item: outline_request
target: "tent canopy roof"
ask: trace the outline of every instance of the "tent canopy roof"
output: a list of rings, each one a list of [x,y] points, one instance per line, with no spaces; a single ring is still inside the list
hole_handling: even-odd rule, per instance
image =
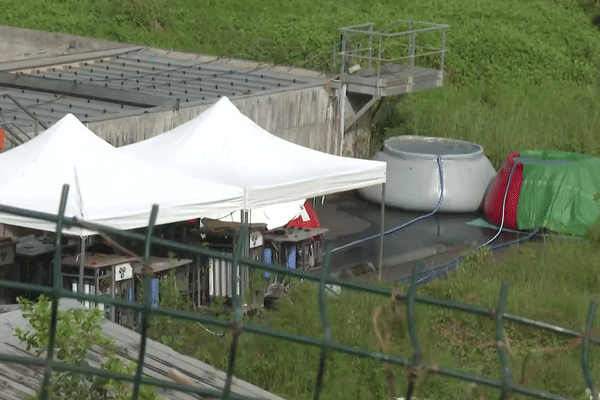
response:
[[[243,188],[204,181],[139,160],[120,151],[98,137],[72,115],[68,114],[40,135],[25,143],[0,155],[0,204],[54,214],[58,212],[61,191],[64,184],[70,185],[65,217],[75,217],[121,229],[131,229],[147,226],[152,205],[159,204],[157,224],[167,223],[200,217],[214,217],[223,215],[243,207]],[[52,231],[56,229],[54,223],[0,213],[0,223]],[[78,228],[64,230],[66,234],[85,235],[94,233]]]
[[[298,200],[384,183],[386,179],[386,164],[382,162],[335,156],[294,144],[269,133],[240,112],[225,96],[197,117],[172,130],[144,141],[122,147],[118,150],[143,160],[175,169],[190,175],[216,182],[242,187],[246,190],[245,209],[251,209]]]

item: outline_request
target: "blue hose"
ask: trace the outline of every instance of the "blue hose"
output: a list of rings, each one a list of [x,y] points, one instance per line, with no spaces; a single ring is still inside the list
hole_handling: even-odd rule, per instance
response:
[[[504,226],[506,201],[513,174],[517,164],[514,164],[511,169],[507,184],[503,200],[501,224],[497,233],[491,239],[477,247],[477,249],[487,246],[493,251],[501,249],[517,243],[521,243],[530,239],[540,232],[540,227],[537,228],[525,237],[504,243],[501,243],[493,246],[489,246],[500,234]],[[426,276],[417,279],[417,284],[421,284],[426,283],[437,277],[442,275],[454,269],[464,259],[464,255],[460,255],[459,257],[449,262],[428,270],[422,271],[418,273],[418,276]],[[392,281],[397,282],[411,279],[411,275],[407,275],[395,279]],[[564,237],[561,235],[551,235],[558,237]]]
[[[424,276],[417,279],[417,284],[421,284],[429,282],[429,281],[450,271],[460,264],[465,257],[464,255],[461,255],[451,261],[436,267],[418,273],[418,276]],[[539,233],[540,228],[536,228],[536,229],[524,237],[515,240],[497,244],[498,245],[488,246],[493,251],[501,249],[517,243],[521,243],[529,240]],[[393,279],[394,282],[399,282],[409,280],[412,275],[407,275]]]
[[[522,242],[531,238],[538,233],[540,228],[538,228],[524,238],[519,239],[505,243],[503,243],[493,246],[488,245],[495,240],[501,233],[504,225],[506,200],[514,171],[517,164],[514,164],[511,169],[506,188],[503,200],[501,224],[497,233],[491,239],[477,247],[477,249],[481,249],[482,247],[487,246],[493,251],[498,250],[509,245]],[[417,280],[417,284],[425,283],[454,269],[464,259],[464,255],[460,255],[459,257],[447,263],[428,270],[419,272],[418,276],[430,274]],[[411,278],[411,274],[394,279],[393,281],[396,282],[407,280]]]
[[[442,204],[443,198],[444,186],[444,182],[442,164],[442,160],[441,155],[437,155],[437,160],[440,178],[440,196],[437,205],[433,211],[425,215],[420,216],[408,222],[397,227],[391,229],[383,233],[383,236],[387,236],[393,233],[395,233],[419,221],[429,217],[433,215],[438,211]],[[331,254],[354,246],[376,238],[380,238],[382,234],[376,234],[371,236],[357,240],[353,242],[340,246],[331,250]]]

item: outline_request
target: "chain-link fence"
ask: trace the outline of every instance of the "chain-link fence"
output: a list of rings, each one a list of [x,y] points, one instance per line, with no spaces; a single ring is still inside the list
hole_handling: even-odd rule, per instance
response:
[[[246,332],[315,347],[321,350],[320,362],[315,367],[314,399],[320,398],[325,368],[333,368],[326,363],[329,352],[337,352],[407,367],[409,380],[406,398],[411,399],[414,386],[412,379],[419,372],[428,371],[443,376],[499,389],[501,400],[513,393],[546,399],[567,399],[560,395],[523,387],[513,380],[506,353],[503,328],[506,324],[515,323],[573,338],[581,343],[581,370],[587,386],[594,398],[598,396],[589,365],[590,344],[600,344],[600,338],[592,332],[597,305],[594,300],[590,304],[583,332],[504,312],[508,294],[508,282],[503,283],[497,305],[494,309],[424,296],[417,293],[419,273],[415,267],[407,294],[402,294],[388,287],[337,279],[329,275],[331,251],[327,251],[319,277],[305,271],[267,264],[243,257],[248,230],[241,229],[233,255],[205,248],[153,237],[158,207],[153,207],[145,235],[111,228],[64,216],[68,188],[64,186],[58,214],[54,215],[0,205],[0,212],[53,222],[57,225],[54,259],[53,288],[17,282],[0,281],[0,288],[36,291],[52,299],[51,325],[49,343],[45,359],[0,354],[0,361],[42,366],[44,371],[40,399],[48,399],[50,378],[53,371],[69,371],[91,376],[105,377],[133,383],[132,399],[138,399],[141,384],[193,393],[210,398],[233,399],[251,399],[232,393],[232,379],[234,375],[240,334]],[[89,366],[71,365],[55,360],[55,347],[58,306],[58,299],[69,298],[127,308],[139,313],[141,340],[136,373],[129,375],[120,374]],[[109,298],[72,292],[62,288],[61,266],[61,246],[62,230],[66,227],[81,227],[115,237],[123,238],[144,244],[143,267],[144,297],[140,304]],[[143,375],[150,318],[154,316],[165,316],[228,329],[231,339],[226,379],[223,391],[210,390],[176,382],[149,378]],[[228,261],[232,269],[232,319],[228,321],[209,315],[200,315],[185,311],[152,306],[151,292],[150,251],[152,245],[168,247],[173,250],[212,257]],[[459,311],[475,315],[490,317],[495,325],[496,349],[503,374],[500,380],[493,379],[423,362],[415,320],[415,307],[417,303]],[[343,288],[384,296],[396,303],[404,303],[406,307],[406,320],[413,356],[408,358],[371,351],[336,342],[332,336],[326,308],[326,292],[328,285],[337,285]],[[266,271],[270,273],[316,282],[319,286],[318,308],[323,330],[322,338],[300,335],[244,322],[241,297],[236,289],[238,285],[238,272],[241,267]]]

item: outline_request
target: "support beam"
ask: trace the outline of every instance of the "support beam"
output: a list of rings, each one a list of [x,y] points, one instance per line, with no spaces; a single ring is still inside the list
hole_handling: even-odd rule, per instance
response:
[[[399,95],[394,97],[391,101],[379,108],[375,113],[371,122],[371,126],[374,126],[380,122],[388,116],[392,109],[398,105],[401,100],[405,98],[406,94],[402,94],[404,95]]]
[[[32,113],[24,106],[18,101],[8,93],[2,92],[0,92],[0,95],[6,98],[8,98],[36,122],[35,128],[36,132],[35,131],[35,136],[37,136],[38,130],[38,123],[45,129],[49,128],[48,127],[47,125],[42,122]]]
[[[385,220],[385,188],[386,184],[384,182],[382,185],[381,215],[381,224],[380,239],[379,256],[378,263],[379,277],[379,281],[383,280],[382,279],[383,258],[384,246],[384,238],[385,228],[384,224]]]
[[[80,263],[79,267],[78,288],[78,293],[80,294],[84,294],[84,278],[85,256],[85,244],[86,238],[85,236],[81,236],[80,241]],[[56,266],[54,267],[58,267],[60,266]],[[114,275],[113,278],[111,279],[114,279]]]
[[[367,112],[373,105],[376,101],[380,99],[380,96],[373,96],[358,112],[347,121],[344,132],[347,132],[350,127],[352,127],[353,124],[357,122],[359,118]],[[343,115],[342,118],[344,117]]]
[[[46,92],[95,100],[140,107],[151,107],[164,106],[168,105],[174,108],[176,107],[176,100],[174,99],[129,91],[121,89],[116,89],[108,88],[97,85],[84,84],[77,81],[69,81],[61,79],[44,78],[22,74],[13,74],[5,72],[0,72],[0,88],[4,87]]]
[[[27,69],[33,69],[65,64],[69,64],[77,62],[92,61],[98,59],[115,56],[141,50],[144,47],[136,46],[134,47],[122,48],[99,51],[94,51],[82,53],[48,57],[0,63],[0,71],[15,71]]]

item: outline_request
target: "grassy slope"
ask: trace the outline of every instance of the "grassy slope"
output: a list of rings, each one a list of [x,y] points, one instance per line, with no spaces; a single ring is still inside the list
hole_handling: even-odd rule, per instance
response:
[[[108,0],[90,1],[68,0],[30,0],[23,2],[0,0],[0,23],[5,24],[151,45],[162,47],[296,64],[332,45],[339,37],[336,28],[357,23],[373,22],[380,26],[397,19],[445,22],[453,25],[448,32],[449,66],[456,82],[462,83],[481,78],[521,82],[522,76],[537,83],[567,79],[590,83],[594,81],[598,62],[598,36],[579,0],[564,0],[556,2],[545,0],[509,0],[505,2],[461,0],[434,0],[423,3],[411,1],[327,1],[304,0],[245,2],[235,0],[205,1],[179,0]]]
[[[598,75],[600,35],[591,23],[592,15],[584,5],[587,0],[474,1],[470,0],[435,0],[424,3],[411,1],[315,1],[305,0],[249,2],[230,0],[196,2],[189,0],[107,0],[91,1],[69,0],[30,0],[23,2],[0,0],[0,24],[4,24],[184,50],[299,65],[312,56],[326,49],[339,39],[337,27],[369,21],[381,26],[399,18],[449,23],[446,89],[411,95],[401,108],[402,114],[386,122],[394,129],[380,128],[379,139],[398,134],[413,133],[461,138],[481,143],[495,166],[499,167],[508,152],[535,147],[546,147],[600,154],[594,126],[598,126]]]
[[[501,265],[497,265],[486,252],[473,253],[449,279],[437,281],[420,288],[419,293],[441,299],[456,300],[491,308],[496,308],[503,279],[511,279],[506,312],[582,330],[590,301],[598,298],[600,278],[596,260],[600,253],[598,242],[585,241],[575,248],[568,242],[545,243],[540,245],[523,245]],[[495,342],[494,321],[487,317],[475,317],[468,314],[424,305],[417,305],[416,329],[425,362],[497,379],[502,377],[498,356],[494,348]],[[509,347],[509,358],[515,380],[519,382],[524,370],[526,386],[571,397],[581,396],[585,388],[581,372],[581,347],[574,345],[571,339],[505,322],[504,326]],[[239,376],[290,399],[310,399],[313,390],[320,353],[317,349],[244,333],[240,339],[236,370]],[[373,329],[373,317],[376,307],[384,306],[379,325],[383,336],[390,335],[389,353],[408,358],[412,356],[412,347],[406,329],[405,309],[401,306],[397,317],[389,309],[389,299],[345,290],[340,297],[328,297],[327,304],[333,340],[368,350],[382,351]],[[329,359],[321,398],[337,400],[385,399],[388,392],[384,371],[381,364],[375,361],[334,353]],[[251,322],[290,332],[322,338],[322,328],[316,306],[317,298],[316,288],[309,284],[298,284],[291,298],[283,301],[277,313],[266,312]],[[174,347],[221,368],[226,368],[229,340],[209,334],[201,327],[178,322],[158,323],[170,329],[169,333]],[[416,396],[420,399],[461,399],[498,398],[498,391],[435,375],[426,378],[425,374],[418,378]],[[395,376],[399,379],[394,396],[402,396],[406,389],[407,374],[400,368],[394,368]],[[595,379],[600,375],[599,349],[593,347],[590,354],[590,365]]]
[[[494,164],[499,167],[508,152],[530,148],[554,148],[600,155],[597,74],[600,33],[591,24],[591,15],[579,0],[509,0],[505,2],[461,0],[403,1],[309,1],[305,0],[246,2],[227,0],[170,0],[126,1],[30,0],[23,2],[0,0],[0,23],[12,25],[192,51],[265,60],[298,65],[338,39],[336,27],[372,21],[380,25],[399,18],[451,23],[448,33],[448,84],[443,89],[411,95],[395,115],[377,132],[381,135],[416,133],[462,138],[482,143]],[[518,255],[499,268],[482,268],[486,260],[470,259],[455,279],[440,281],[421,289],[430,295],[494,307],[503,278],[511,281],[508,311],[581,328],[589,300],[598,297],[600,284],[596,263],[600,251],[594,241],[552,243],[545,245],[543,258],[531,247],[522,247]],[[492,327],[487,320],[420,306],[417,325],[425,359],[472,372],[498,375],[497,356],[492,348]],[[319,356],[318,351],[243,334],[237,374],[289,399],[310,398]],[[574,396],[584,391],[575,349],[545,361],[538,350],[566,344],[558,338],[512,327],[507,329],[517,372],[526,353],[532,353],[529,365],[548,365],[534,374],[528,385]],[[324,399],[382,399],[387,395],[384,374],[379,363],[334,354],[335,368],[327,368]],[[335,340],[379,350],[372,328],[371,313],[383,300],[369,296],[344,293],[342,299],[329,300]],[[258,322],[284,329],[321,336],[314,291],[303,286],[275,317],[267,315]],[[202,328],[167,324],[172,345],[223,368],[227,357],[224,341],[207,334]],[[432,378],[416,392],[419,398],[479,398],[479,391],[455,380]],[[405,336],[394,341],[393,350],[408,357],[410,347]],[[591,355],[596,379],[600,373],[596,349]],[[402,336],[403,324],[395,324],[393,335]],[[497,395],[489,389],[483,398]]]

